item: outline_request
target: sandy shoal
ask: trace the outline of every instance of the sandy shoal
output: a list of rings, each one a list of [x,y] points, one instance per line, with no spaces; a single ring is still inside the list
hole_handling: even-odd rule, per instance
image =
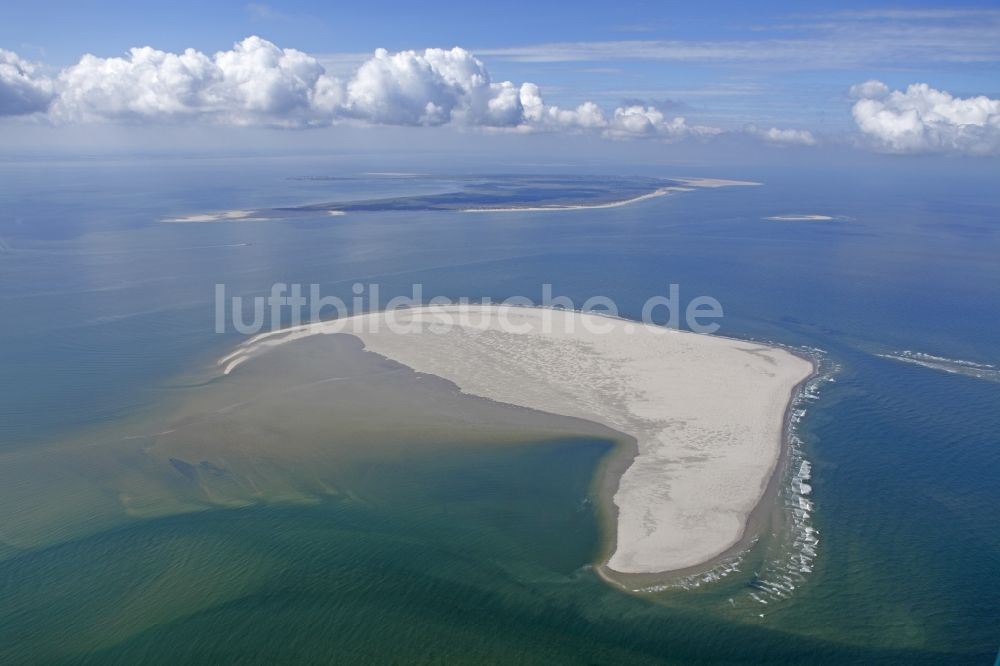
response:
[[[795,387],[812,373],[812,363],[780,348],[718,336],[701,335],[569,310],[490,305],[431,306],[362,315],[262,334],[251,339],[219,362],[227,374],[247,359],[271,347],[310,335],[342,332],[359,336],[368,349],[425,373],[451,380],[466,393],[532,409],[599,422],[636,439],[637,455],[622,475],[613,499],[617,516],[615,547],[605,566],[618,573],[662,573],[707,563],[742,539],[749,516],[762,497],[780,457],[784,429],[784,415]]]
[[[830,221],[834,219],[832,216],[820,214],[790,214],[788,215],[778,215],[766,217],[767,220],[780,221]]]

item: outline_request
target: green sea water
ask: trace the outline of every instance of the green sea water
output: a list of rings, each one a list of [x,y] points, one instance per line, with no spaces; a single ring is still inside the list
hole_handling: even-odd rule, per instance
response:
[[[0,614],[0,629],[6,638],[0,651],[3,663],[340,663],[347,661],[393,663],[669,663],[730,662],[809,663],[864,659],[869,663],[941,663],[923,651],[860,649],[742,625],[693,608],[687,598],[681,608],[623,594],[598,581],[588,566],[600,544],[589,495],[594,467],[610,448],[609,441],[576,439],[442,452],[432,457],[418,456],[362,470],[364,497],[295,507],[259,507],[189,514],[147,521],[62,544],[0,564],[5,603]],[[720,599],[717,591],[701,601],[707,607]]]

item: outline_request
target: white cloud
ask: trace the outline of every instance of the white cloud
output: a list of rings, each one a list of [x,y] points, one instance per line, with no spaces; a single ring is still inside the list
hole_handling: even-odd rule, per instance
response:
[[[668,118],[660,111],[653,106],[631,105],[616,108],[611,121],[606,131],[606,135],[612,138],[656,137],[671,140],[695,136],[710,136],[722,133],[721,129],[713,127],[688,125],[683,117]]]
[[[211,56],[192,49],[175,54],[148,47],[132,48],[126,57],[103,58],[88,54],[59,74],[55,81],[31,78],[33,69],[10,52],[3,52],[12,74],[2,69],[4,86],[33,86],[44,93],[36,103],[17,102],[17,113],[43,112],[52,101],[49,117],[58,122],[178,122],[194,120],[224,124],[302,127],[352,121],[376,124],[415,126],[450,125],[522,132],[589,132],[616,139],[647,138],[666,140],[720,134],[719,128],[688,124],[683,117],[669,117],[654,106],[626,103],[607,115],[597,104],[587,101],[572,109],[546,104],[536,83],[494,82],[483,63],[463,48],[414,50],[391,53],[381,48],[341,78],[331,76],[318,58],[294,49],[281,48],[259,37],[250,37]],[[17,100],[28,98],[23,92],[5,96]]]
[[[0,116],[21,115],[29,114],[46,110],[53,96],[52,82],[40,73],[36,65],[20,58],[16,53],[0,48]]]
[[[175,120],[199,116],[209,116],[216,120],[234,124],[304,125],[319,121],[339,100],[335,83],[327,79],[322,67],[314,57],[293,49],[282,49],[259,37],[250,37],[234,45],[234,50],[218,52],[212,58],[191,48],[178,55],[146,47],[131,49],[127,58],[100,58],[89,54],[61,73],[57,82],[58,96],[52,114],[60,120]]]
[[[885,97],[889,92],[888,86],[883,82],[876,80],[869,80],[863,83],[853,85],[850,89],[849,94],[854,99],[861,99],[868,98],[879,99]]]
[[[514,127],[523,121],[523,110],[518,89],[510,82],[493,83],[483,63],[466,50],[457,47],[450,50],[428,48],[422,52],[406,51],[391,54],[384,49],[377,50],[373,58],[362,64],[347,85],[344,112],[348,115],[376,123],[400,125],[439,125],[451,122],[492,127]]]
[[[557,106],[546,105],[541,96],[538,86],[532,83],[523,83],[519,90],[519,98],[523,112],[522,129],[537,131],[565,131],[601,130],[607,127],[608,122],[603,111],[593,102],[584,102],[574,109],[563,109]]]
[[[879,81],[870,81],[852,88],[852,94],[859,98],[853,106],[852,113],[858,128],[881,150],[898,153],[917,152],[950,152],[968,154],[1000,154],[1000,101],[983,96],[960,98],[922,83],[910,85],[905,91],[891,91]]]
[[[747,130],[747,132],[765,141],[780,145],[797,145],[812,146],[817,144],[818,142],[812,133],[808,130],[794,129],[781,129],[774,127],[767,129],[758,128],[754,126],[750,126]]]
[[[296,126],[323,125],[346,119],[389,125],[456,125],[513,128],[530,123],[535,119],[525,112],[522,97],[536,106],[535,115],[549,112],[533,83],[518,87],[510,82],[493,82],[483,63],[461,48],[390,53],[381,49],[355,69],[346,82],[328,75],[317,58],[294,49],[283,49],[258,37],[250,37],[211,57],[190,48],[180,55],[145,47],[132,49],[127,58],[100,58],[87,54],[77,64],[63,71],[58,80],[59,96],[52,115],[63,121],[124,120],[148,120],[171,121],[199,117],[226,124]]]

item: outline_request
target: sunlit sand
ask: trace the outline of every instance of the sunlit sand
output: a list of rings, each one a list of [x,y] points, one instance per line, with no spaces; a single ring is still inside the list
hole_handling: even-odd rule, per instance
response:
[[[368,350],[451,381],[467,393],[518,406],[599,422],[636,439],[638,455],[625,471],[612,498],[617,519],[615,546],[605,566],[618,573],[658,573],[684,569],[708,562],[742,540],[749,515],[761,499],[780,458],[786,410],[795,387],[813,372],[812,363],[780,348],[718,336],[700,335],[575,311],[505,306],[458,305],[425,307],[370,314],[263,334],[252,339],[219,362],[227,374],[268,348],[315,334],[341,332],[359,336]]]

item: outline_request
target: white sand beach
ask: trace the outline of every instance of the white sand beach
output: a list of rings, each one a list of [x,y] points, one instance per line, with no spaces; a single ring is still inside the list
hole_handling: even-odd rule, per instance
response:
[[[361,338],[367,349],[423,372],[448,379],[467,393],[518,406],[599,422],[636,439],[638,454],[623,475],[612,501],[617,511],[616,546],[606,564],[614,573],[665,573],[706,563],[742,540],[749,515],[763,495],[781,454],[785,412],[795,386],[812,374],[812,363],[782,349],[719,336],[699,335],[597,315],[565,310],[489,305],[432,306],[363,315],[262,334],[245,343],[218,362],[227,374],[267,348],[319,333],[351,333]]]

